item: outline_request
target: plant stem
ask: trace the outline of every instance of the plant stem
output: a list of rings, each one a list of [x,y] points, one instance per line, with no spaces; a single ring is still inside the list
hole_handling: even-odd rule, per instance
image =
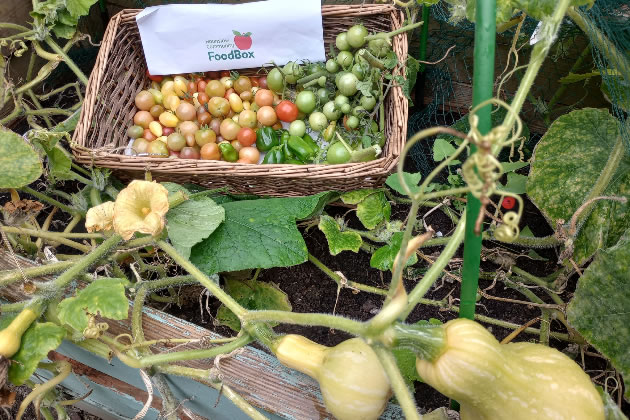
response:
[[[567,14],[576,24],[589,38],[592,43],[601,51],[618,71],[626,78],[630,75],[630,61],[627,59],[625,54],[621,53],[609,39],[603,34],[599,30],[580,10],[570,6],[566,12]]]
[[[119,234],[114,234],[103,242],[97,247],[77,261],[73,261],[73,265],[53,281],[52,284],[56,290],[55,296],[51,298],[55,299],[61,297],[65,290],[66,285],[95,263],[106,255],[123,240]]]
[[[399,34],[412,30],[422,25],[424,22],[420,21],[415,23],[404,26],[396,30],[386,33],[382,32],[366,36],[365,38],[366,42],[375,39],[388,39]]]
[[[344,279],[336,273],[334,272],[319,260],[311,254],[309,252],[308,256],[308,260],[316,266],[327,275],[336,282],[338,286],[342,287],[346,287],[380,295],[386,295],[388,291],[352,281],[348,281]]]
[[[56,232],[41,230],[30,229],[15,227],[7,226],[3,226],[0,228],[6,232],[21,234],[26,234],[30,236],[41,237],[47,239],[58,240],[59,238],[76,239],[103,239],[106,237],[100,233],[82,233],[60,232]]]
[[[465,224],[466,226],[465,210],[461,218],[447,244],[440,255],[431,266],[424,275],[422,279],[409,294],[408,299],[409,303],[408,307],[401,318],[405,319],[422,298],[437,279],[451,259],[459,247],[464,238]]]
[[[161,239],[157,244],[162,250],[168,254],[171,258],[205,287],[218,299],[240,319],[249,312],[239,304],[219,286],[209,278],[187,259],[180,254],[169,244]]]
[[[255,311],[249,310],[240,320],[249,322],[258,321],[270,321],[296,325],[313,326],[322,326],[334,329],[345,331],[354,335],[360,336],[367,330],[364,323],[339,316],[317,313],[298,313],[275,310],[263,310]]]
[[[89,252],[92,248],[88,246],[71,240],[64,237],[63,233],[20,228],[8,226],[2,226],[0,229],[8,233],[24,234],[26,235],[38,237],[51,240],[68,246],[79,250],[83,252]],[[102,234],[97,237],[102,238]]]
[[[543,237],[532,237],[519,235],[511,244],[525,247],[540,248],[552,248],[561,245],[563,242],[556,238],[555,235],[550,235]],[[484,235],[484,239],[492,239],[494,238]]]
[[[546,34],[533,47],[527,69],[519,85],[519,87],[510,105],[515,112],[508,112],[502,123],[506,128],[511,129],[514,125],[516,116],[520,111],[526,98],[547,55],[555,39],[565,14],[570,4],[570,0],[558,0],[556,7],[551,17],[541,23],[541,33]],[[509,134],[509,129],[506,132],[492,148],[492,153],[495,155],[499,152],[501,143],[506,139]]]
[[[34,278],[46,275],[60,272],[72,266],[75,262],[71,261],[63,261],[60,262],[26,268],[0,271],[0,287],[4,287],[10,284],[23,279],[23,275],[29,278]]]
[[[207,349],[199,349],[185,350],[177,352],[161,353],[143,357],[138,360],[138,368],[145,368],[150,366],[166,364],[180,361],[202,359],[212,358],[221,354],[226,354],[231,352],[248,344],[252,341],[251,337],[247,334],[244,334],[229,343]]]
[[[23,301],[23,302],[0,304],[0,314],[19,312],[23,310],[28,304],[30,302],[26,301]]]
[[[177,414],[178,402],[176,398],[173,394],[167,382],[164,374],[160,373],[157,373],[151,377],[158,391],[162,398],[162,406],[161,415],[164,420],[178,420],[179,418]]]
[[[45,41],[52,49],[56,53],[61,56],[66,64],[75,74],[84,85],[87,85],[88,79],[82,71],[78,67],[74,62],[66,53],[63,49],[56,44],[50,36],[45,37]]]
[[[378,358],[390,381],[391,386],[398,402],[402,409],[406,420],[420,420],[421,418],[416,407],[415,401],[413,396],[408,388],[406,383],[399,370],[396,359],[390,350],[379,344],[377,344],[372,346],[372,347]]]
[[[85,212],[79,211],[44,194],[27,186],[24,186],[18,190],[20,190],[29,194],[39,199],[39,200],[47,202],[47,203],[60,208],[61,210],[65,211],[70,214],[79,214],[85,217]]]
[[[235,392],[227,385],[213,382],[210,377],[210,373],[206,370],[199,369],[175,365],[167,365],[165,366],[157,366],[156,368],[159,372],[179,376],[185,376],[201,382],[214,388],[221,391],[221,395],[225,396],[243,412],[252,419],[257,420],[269,420],[246,401],[241,396]]]

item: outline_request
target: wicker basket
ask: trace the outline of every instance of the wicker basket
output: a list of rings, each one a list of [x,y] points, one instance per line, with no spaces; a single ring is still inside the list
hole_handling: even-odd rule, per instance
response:
[[[381,158],[369,162],[334,165],[254,165],[215,161],[124,156],[123,151],[128,142],[126,130],[135,113],[134,96],[149,85],[143,51],[135,19],[140,10],[126,9],[114,16],[108,25],[94,69],[90,77],[80,119],[73,136],[72,149],[77,161],[84,164],[109,168],[119,177],[124,180],[144,177],[145,171],[150,170],[154,179],[184,183],[189,182],[213,188],[227,185],[232,191],[262,195],[283,196],[306,195],[329,190],[343,191],[381,186],[396,164],[406,139],[408,103],[399,87],[391,87],[385,101],[386,126],[385,133],[387,141]],[[401,27],[403,19],[402,13],[390,5],[364,5],[360,6],[322,6],[322,11],[326,49],[334,40],[335,35],[360,20],[370,31],[390,31]],[[402,64],[407,60],[407,37],[404,33],[393,38],[393,48]]]

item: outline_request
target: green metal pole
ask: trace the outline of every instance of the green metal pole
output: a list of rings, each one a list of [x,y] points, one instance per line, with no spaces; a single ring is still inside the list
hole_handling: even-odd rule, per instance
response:
[[[493,96],[495,57],[496,25],[496,0],[477,0],[476,5],[476,19],[474,53],[473,90],[473,107]],[[467,197],[467,208],[464,247],[464,259],[462,271],[462,285],[460,297],[460,317],[471,319],[474,318],[479,271],[482,236],[474,233],[475,225],[481,206],[480,201],[469,193]],[[484,134],[491,130],[491,104],[477,111],[479,118],[479,131]],[[474,152],[476,148],[472,146],[470,152]]]
[[[426,61],[426,53],[427,47],[428,33],[430,14],[430,6],[425,4],[422,8],[422,20],[423,24],[420,31],[419,61]],[[420,72],[424,72],[426,65],[421,62],[419,69]]]

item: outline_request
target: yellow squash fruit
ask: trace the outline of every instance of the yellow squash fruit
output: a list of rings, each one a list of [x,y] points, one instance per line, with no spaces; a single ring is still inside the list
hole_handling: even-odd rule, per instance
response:
[[[457,319],[440,326],[445,332],[445,344],[437,355],[429,360],[417,359],[416,367],[421,379],[440,392],[461,404],[461,420],[604,420],[603,402],[587,374],[572,360],[561,352],[543,345],[531,343],[517,343],[501,344],[481,325],[468,319]]]
[[[326,347],[298,335],[288,335],[280,338],[274,347],[274,351],[280,362],[286,366],[297,370],[310,376],[318,381],[326,408],[339,420],[377,420],[384,410],[392,394],[388,378],[372,348],[360,338],[349,339],[334,347]]]
[[[0,356],[4,356],[6,359],[12,357],[20,348],[22,336],[32,323],[39,315],[37,312],[30,308],[26,308],[15,318],[11,322],[7,327],[0,332]]]

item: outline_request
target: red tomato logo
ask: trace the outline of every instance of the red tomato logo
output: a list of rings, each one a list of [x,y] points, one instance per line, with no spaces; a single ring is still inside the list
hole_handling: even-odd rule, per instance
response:
[[[249,49],[252,45],[252,43],[251,32],[246,32],[245,34],[241,34],[241,33],[235,30],[232,31],[235,36],[234,38],[234,42],[237,48],[241,50],[245,50]]]
[[[516,201],[513,197],[507,196],[506,198],[505,196],[502,202],[502,207],[508,210],[509,210],[515,207]]]

